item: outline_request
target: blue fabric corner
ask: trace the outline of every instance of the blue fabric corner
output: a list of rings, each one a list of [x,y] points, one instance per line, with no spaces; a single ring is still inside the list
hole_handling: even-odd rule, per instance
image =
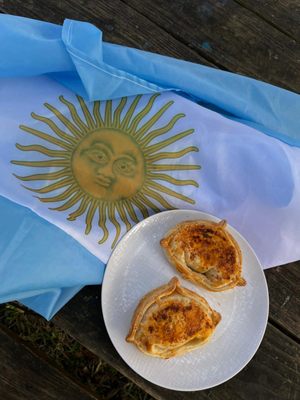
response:
[[[30,210],[0,196],[0,219],[1,223],[0,236],[0,273],[1,279],[0,302],[19,300],[36,311],[49,318],[84,285],[101,283],[103,276],[105,265],[75,240],[57,227],[42,219]]]

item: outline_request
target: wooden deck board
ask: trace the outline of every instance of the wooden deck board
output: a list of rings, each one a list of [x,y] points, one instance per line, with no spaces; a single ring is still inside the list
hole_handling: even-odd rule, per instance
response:
[[[235,0],[236,2],[250,10],[259,16],[273,25],[284,33],[288,35],[298,41],[300,40],[300,4],[299,0]]]
[[[296,262],[285,266],[274,268],[266,272],[270,299],[270,318],[292,337],[294,337],[300,341],[300,296],[299,298],[300,290],[300,262]]]
[[[129,5],[152,20],[158,25],[191,48],[218,64],[233,72],[239,73],[296,91],[300,93],[300,44],[277,29],[252,12],[233,1],[207,0],[200,1],[192,0],[176,1],[154,0],[124,0]]]
[[[36,354],[15,335],[0,325],[0,400],[53,400],[97,400],[97,397],[91,394],[68,377],[61,371],[49,364],[49,361],[42,358],[41,355]]]

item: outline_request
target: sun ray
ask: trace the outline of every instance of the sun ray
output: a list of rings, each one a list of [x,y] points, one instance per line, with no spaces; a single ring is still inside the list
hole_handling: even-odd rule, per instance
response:
[[[107,207],[106,203],[101,202],[98,206],[99,217],[98,226],[102,229],[103,233],[103,234],[102,238],[98,241],[98,244],[103,244],[108,238],[109,234],[108,230],[106,226],[106,217]]]
[[[120,217],[123,222],[125,223],[126,229],[128,232],[131,228],[131,225],[127,217],[124,207],[124,205],[119,203],[116,203],[116,207]]]
[[[150,171],[180,171],[197,170],[201,169],[201,166],[200,165],[180,164],[147,164],[147,169]]]
[[[170,196],[172,196],[186,202],[191,204],[195,204],[195,201],[186,196],[185,196],[170,189],[156,182],[152,181],[148,183],[149,187],[153,187],[152,188],[157,190]]]
[[[135,197],[131,199],[132,203],[139,209],[144,218],[145,218],[149,217],[149,213],[147,209],[144,204],[140,201],[137,195]]]
[[[64,140],[72,144],[74,144],[77,142],[76,139],[63,131],[49,118],[42,116],[39,115],[35,113],[31,113],[32,118],[33,118],[48,125],[51,130],[59,137]]]
[[[144,204],[146,205],[155,212],[155,213],[160,212],[159,206],[158,208],[150,199],[147,198],[147,197],[141,193],[139,193],[139,197]]]
[[[144,193],[148,196],[154,199],[160,203],[165,209],[175,209],[175,207],[173,206],[166,200],[157,192],[148,187],[147,186],[144,190]]]
[[[92,223],[94,218],[95,212],[97,208],[97,202],[98,201],[94,200],[90,203],[88,211],[86,215],[86,221],[85,219],[86,224],[85,235],[89,234],[92,228]]]
[[[113,242],[111,246],[111,248],[114,248],[119,238],[121,231],[121,227],[115,216],[116,206],[114,203],[109,203],[108,206],[108,215],[111,222],[112,222],[116,229],[116,234]]]
[[[93,113],[96,123],[97,127],[102,127],[104,126],[104,122],[101,115],[100,110],[100,101],[95,101],[94,104],[93,109]]]
[[[132,134],[137,131],[136,130],[140,122],[151,110],[155,100],[159,95],[160,97],[160,93],[154,93],[156,94],[152,95],[145,107],[134,117],[128,129],[129,134]]]
[[[88,206],[91,201],[87,196],[84,196],[81,201],[80,205],[77,210],[73,211],[75,212],[70,213],[67,219],[70,221],[74,221],[85,212]]]
[[[117,107],[114,112],[113,122],[113,126],[119,128],[121,123],[121,114],[127,102],[127,97],[122,97]]]
[[[90,130],[96,128],[96,124],[92,117],[92,116],[85,102],[81,96],[77,95],[76,96],[77,98],[81,107],[83,113],[85,117],[87,124]]]
[[[25,176],[20,176],[18,175],[13,173],[14,176],[19,179],[23,181],[27,181],[44,180],[54,180],[65,177],[70,176],[70,170],[69,168],[65,168],[63,169],[55,172],[51,172],[43,174],[36,174]]]
[[[126,199],[124,202],[124,205],[131,219],[136,223],[140,222],[139,221],[139,220],[131,203],[130,200]]]
[[[69,165],[69,161],[68,160],[58,159],[53,159],[55,160],[37,161],[26,161],[16,160],[12,160],[11,163],[15,165],[25,166],[34,167],[64,167]]]
[[[146,155],[150,155],[155,152],[160,150],[181,139],[187,136],[192,134],[194,131],[194,129],[190,129],[175,135],[174,135],[167,139],[158,143],[145,148],[144,150]]]
[[[65,97],[61,95],[60,97],[59,95],[59,100],[65,105],[68,107],[69,111],[74,122],[80,130],[81,131],[79,135],[81,135],[78,137],[83,137],[86,132],[88,132],[88,127],[82,120],[78,114],[78,113],[74,105],[69,101],[64,98]]]
[[[173,103],[174,105],[174,101],[170,101],[167,103],[148,120],[150,121],[147,121],[133,136],[137,139],[135,140],[140,140],[143,136],[146,133],[151,129],[154,124],[158,121],[168,108],[170,108]]]
[[[112,102],[111,100],[107,100],[106,102],[104,118],[104,123],[106,127],[110,127],[112,123]]]
[[[52,202],[57,202],[66,200],[75,193],[78,189],[77,185],[75,184],[73,184],[66,190],[58,195],[50,197],[38,197],[39,200],[45,203]]]
[[[106,102],[104,116],[104,123],[106,127],[110,127],[112,122],[112,102],[111,100],[107,100]]]
[[[196,181],[192,180],[180,180],[172,177],[166,174],[154,173],[149,172],[148,175],[149,180],[162,180],[173,184],[179,186],[191,185],[197,187],[199,187],[198,183]]]
[[[141,99],[142,95],[139,95],[135,97],[135,98],[132,102],[126,114],[121,123],[120,128],[121,129],[125,130],[127,129],[133,114],[140,99]]]
[[[178,114],[174,116],[168,124],[161,128],[153,131],[146,135],[146,137],[140,141],[139,142],[140,146],[143,148],[147,145],[154,139],[170,131],[174,126],[179,119],[185,116],[185,114],[181,113],[183,114]]]
[[[50,157],[54,157],[69,158],[69,152],[64,151],[60,150],[52,150],[40,145],[22,145],[17,143],[16,146],[19,150],[28,151],[34,151],[39,153],[44,154]]]
[[[37,130],[33,128],[28,127],[24,125],[20,125],[19,127],[24,131],[31,134],[36,136],[44,140],[54,144],[62,148],[64,148],[70,150],[72,149],[72,145],[56,138],[41,131]]]
[[[76,193],[76,194],[69,198],[69,200],[62,205],[57,207],[49,208],[51,210],[61,211],[65,211],[77,204],[84,196],[82,193]]]
[[[182,157],[190,152],[199,152],[199,149],[193,145],[182,150],[174,152],[164,152],[155,154],[148,157],[147,156],[147,161],[153,162],[158,161],[165,159],[177,159]]]
[[[25,188],[33,192],[41,194],[49,193],[55,190],[57,190],[65,187],[66,186],[70,185],[73,183],[73,179],[71,177],[67,177],[59,181],[53,183],[44,187],[37,189],[28,187],[23,185]]]
[[[81,133],[79,129],[67,118],[58,110],[53,106],[47,103],[44,103],[44,106],[48,109],[61,121],[63,125],[67,127],[72,134],[76,137],[81,136]]]

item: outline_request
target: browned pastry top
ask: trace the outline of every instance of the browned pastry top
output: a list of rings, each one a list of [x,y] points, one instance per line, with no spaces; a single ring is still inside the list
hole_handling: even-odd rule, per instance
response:
[[[130,331],[127,337],[127,341],[135,343],[140,350],[147,354],[163,358],[167,358],[181,354],[196,348],[201,345],[209,339],[221,318],[220,314],[210,308],[205,299],[194,292],[181,287],[177,278],[173,278],[168,284],[158,288],[144,296],[140,302],[134,314]]]
[[[245,280],[241,278],[242,264],[242,255],[238,244],[226,229],[226,221],[219,222],[199,221],[188,221],[179,224],[168,233],[165,238],[161,240],[161,245],[165,250],[169,260],[185,278],[194,282],[211,290],[224,290],[237,285],[245,285]]]

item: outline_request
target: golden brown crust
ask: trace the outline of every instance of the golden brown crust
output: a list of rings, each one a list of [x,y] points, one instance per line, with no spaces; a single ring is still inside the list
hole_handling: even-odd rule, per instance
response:
[[[194,292],[180,286],[178,278],[174,277],[169,283],[153,290],[144,296],[140,301],[135,311],[133,316],[130,330],[126,338],[127,341],[135,344],[144,353],[155,357],[166,358],[172,357],[192,350],[199,347],[209,339],[221,318],[220,314],[211,308],[205,299]]]
[[[226,221],[221,221],[217,223],[210,221],[198,220],[183,222],[174,227],[160,242],[166,253],[167,258],[185,278],[211,291],[222,291],[237,286],[243,286],[247,282],[241,277],[242,267],[242,255],[238,244],[232,236],[226,229]]]
[[[172,293],[177,286],[178,282],[178,278],[174,277],[167,284],[153,290],[146,294],[140,301],[133,315],[132,320],[131,328],[126,338],[127,341],[133,341],[136,332],[138,328],[144,313],[145,309],[161,297]]]

